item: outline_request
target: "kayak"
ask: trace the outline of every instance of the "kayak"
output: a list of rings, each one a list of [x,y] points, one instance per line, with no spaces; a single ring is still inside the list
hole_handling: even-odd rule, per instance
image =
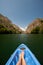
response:
[[[19,59],[19,56],[22,51],[24,51],[24,58],[26,62],[26,65],[41,65],[35,56],[31,51],[25,44],[20,44],[22,45],[19,45],[15,51],[13,53],[9,59],[6,63],[5,65],[16,65]]]

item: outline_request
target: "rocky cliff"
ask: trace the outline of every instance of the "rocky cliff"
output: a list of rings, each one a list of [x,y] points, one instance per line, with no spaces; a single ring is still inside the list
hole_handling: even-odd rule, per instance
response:
[[[24,32],[21,28],[14,24],[12,24],[11,20],[10,20],[6,17],[1,14],[0,15],[0,34],[18,34],[16,33],[20,34],[18,33],[22,34],[20,33],[25,34],[31,34],[29,33],[34,34],[36,34],[43,33],[43,18],[39,18],[35,19],[32,23],[28,25],[25,31]]]
[[[6,17],[1,14],[0,15],[0,34],[6,33],[4,34],[8,34],[12,33],[10,34],[15,33],[22,33],[22,31],[17,25],[13,24],[12,24],[11,20],[10,20]]]
[[[43,33],[43,18],[38,18],[34,20],[31,24],[27,26],[26,33],[33,33],[34,34]]]

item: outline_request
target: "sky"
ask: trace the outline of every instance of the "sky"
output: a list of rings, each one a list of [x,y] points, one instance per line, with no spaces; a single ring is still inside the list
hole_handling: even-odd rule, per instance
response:
[[[34,19],[39,18],[43,18],[43,0],[0,0],[0,13],[9,18],[12,22],[13,23],[23,28],[24,28],[34,20]]]

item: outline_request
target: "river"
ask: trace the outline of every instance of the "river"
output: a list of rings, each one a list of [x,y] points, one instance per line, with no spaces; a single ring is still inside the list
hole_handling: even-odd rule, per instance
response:
[[[39,61],[41,64],[42,65],[43,65],[43,35],[41,34],[3,34],[1,35],[0,33],[0,65],[5,65],[5,64],[11,55],[19,45],[23,43],[27,45],[28,47],[33,53]]]

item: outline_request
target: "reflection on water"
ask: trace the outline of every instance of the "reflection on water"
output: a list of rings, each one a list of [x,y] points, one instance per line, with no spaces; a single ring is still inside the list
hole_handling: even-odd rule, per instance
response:
[[[43,47],[43,35],[41,34],[36,34],[38,35],[32,34],[10,34],[6,35],[0,35],[0,65],[4,65],[12,53],[14,52],[18,45],[20,45],[22,43],[26,44],[34,54],[42,65],[43,65],[43,57],[42,59],[43,55],[43,49],[42,51]]]

